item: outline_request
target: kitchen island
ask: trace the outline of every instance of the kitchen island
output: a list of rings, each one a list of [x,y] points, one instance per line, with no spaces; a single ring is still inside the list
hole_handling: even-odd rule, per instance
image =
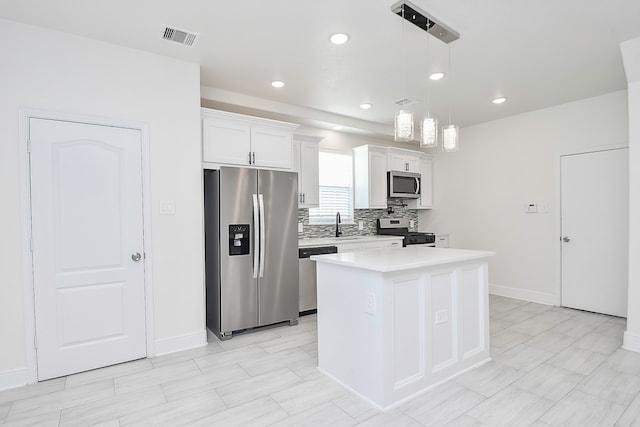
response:
[[[318,322],[318,364],[321,371],[369,401],[380,409],[387,410],[403,401],[465,371],[489,362],[488,259],[494,252],[412,246],[400,249],[331,254],[312,257],[317,263]]]

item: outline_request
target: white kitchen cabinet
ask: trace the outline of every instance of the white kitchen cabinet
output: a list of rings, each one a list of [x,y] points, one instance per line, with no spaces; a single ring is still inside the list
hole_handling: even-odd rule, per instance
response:
[[[390,148],[388,150],[388,170],[412,172],[420,172],[419,168],[420,162],[420,153],[409,150]]]
[[[443,234],[437,233],[435,243],[437,248],[449,248],[449,234]]]
[[[266,168],[270,169],[293,170],[293,132],[297,125],[289,123],[202,108],[203,161],[207,166],[232,165]]]
[[[387,207],[387,161],[388,157],[387,148],[370,145],[365,145],[353,148],[354,174],[354,205],[356,209],[383,209]]]
[[[433,206],[433,158],[429,155],[422,155],[420,158],[419,171],[421,175],[421,195],[417,203],[417,209],[431,209]]]
[[[294,171],[298,172],[298,176],[299,198],[298,197],[299,208],[319,207],[319,165],[318,161],[319,147],[319,142],[324,138],[301,135],[294,135],[293,141],[294,161]]]

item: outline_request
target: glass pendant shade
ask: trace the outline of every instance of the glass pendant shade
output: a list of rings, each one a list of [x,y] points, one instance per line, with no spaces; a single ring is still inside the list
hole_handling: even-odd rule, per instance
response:
[[[447,152],[451,152],[458,151],[459,145],[459,131],[458,126],[454,125],[449,125],[444,127],[442,131],[442,147],[443,151]]]
[[[421,123],[421,132],[420,147],[431,148],[437,147],[438,141],[438,120],[433,118],[425,117]]]
[[[395,114],[395,118],[394,127],[395,127],[394,138],[395,142],[408,142],[414,139],[414,131],[413,112],[409,110],[400,110]]]

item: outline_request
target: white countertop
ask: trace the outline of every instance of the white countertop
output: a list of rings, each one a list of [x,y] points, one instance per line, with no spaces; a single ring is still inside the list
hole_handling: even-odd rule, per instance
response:
[[[403,248],[357,252],[351,252],[323,255],[312,256],[310,260],[379,272],[390,272],[425,267],[435,266],[443,264],[487,258],[497,254],[491,251],[485,251],[428,247],[422,246],[410,246]]]
[[[359,236],[331,237],[315,238],[299,239],[299,248],[307,247],[330,246],[349,243],[362,243],[376,241],[398,240],[402,240],[403,236],[370,235],[372,236]]]

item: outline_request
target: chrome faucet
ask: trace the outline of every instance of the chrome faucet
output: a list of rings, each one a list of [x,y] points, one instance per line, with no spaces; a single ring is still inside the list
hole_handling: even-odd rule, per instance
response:
[[[339,225],[341,222],[340,214],[338,211],[336,214],[336,228],[335,237],[339,237],[342,233],[340,230],[340,225]]]

